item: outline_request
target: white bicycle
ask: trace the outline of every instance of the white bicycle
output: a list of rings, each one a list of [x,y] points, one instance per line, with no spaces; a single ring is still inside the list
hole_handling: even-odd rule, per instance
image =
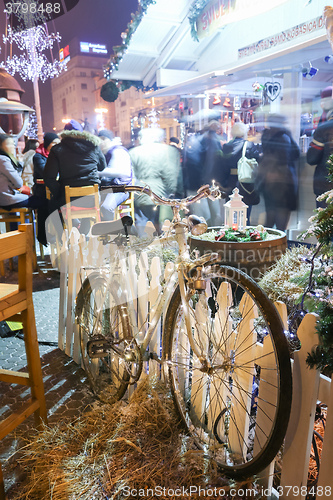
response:
[[[292,391],[291,367],[288,347],[280,318],[274,306],[254,281],[242,272],[217,261],[217,254],[209,254],[193,259],[189,256],[187,237],[189,231],[197,235],[206,231],[207,225],[194,215],[181,220],[179,212],[189,205],[206,197],[216,199],[220,191],[203,186],[196,196],[180,200],[162,199],[146,188],[132,186],[121,189],[146,193],[158,203],[172,206],[174,217],[167,233],[154,240],[153,244],[178,242],[178,254],[174,272],[170,274],[162,292],[150,311],[149,325],[143,339],[138,327],[133,304],[126,299],[126,291],[130,286],[122,257],[127,251],[127,235],[116,237],[120,254],[109,267],[94,270],[84,282],[77,298],[76,315],[79,326],[83,361],[88,378],[95,393],[103,400],[114,401],[123,397],[128,386],[139,380],[142,371],[143,361],[153,358],[161,364],[167,376],[176,408],[188,433],[194,438],[195,443],[229,475],[238,478],[256,474],[273,460],[283,442],[290,414]],[[167,304],[167,308],[163,320],[162,354],[148,352],[149,342]],[[104,222],[93,225],[93,233],[107,239],[114,230],[114,222]],[[132,221],[128,216],[122,219],[125,234]]]

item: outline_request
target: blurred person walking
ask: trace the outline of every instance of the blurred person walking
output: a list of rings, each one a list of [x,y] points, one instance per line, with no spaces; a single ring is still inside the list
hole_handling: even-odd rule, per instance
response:
[[[237,171],[238,162],[241,158],[243,154],[243,150],[245,145],[245,154],[246,158],[259,160],[260,152],[260,147],[252,142],[247,141],[248,127],[241,122],[236,122],[231,131],[233,139],[227,143],[223,145],[221,153],[216,164],[214,178],[229,195],[237,186],[240,196],[243,196],[243,202],[248,205],[247,214],[247,225],[250,225],[250,218],[252,206],[260,203],[260,196],[256,189],[254,183],[240,183],[238,180],[238,169]]]
[[[114,136],[113,132],[105,129],[100,131],[98,135],[101,140],[100,148],[105,157],[107,166],[104,170],[98,172],[101,182],[101,187],[110,187],[118,185],[128,185],[132,184],[133,178],[133,173],[130,155],[126,148],[122,146],[121,138]],[[129,197],[129,193],[112,193],[110,188],[105,194],[101,193],[101,215],[104,220],[114,220],[114,209]]]
[[[164,143],[165,134],[163,129],[155,128],[143,129],[139,132],[140,145],[134,148],[129,151],[132,163],[134,174],[140,185],[147,186],[159,196],[168,197],[175,194],[177,186],[177,182],[180,166],[179,152],[173,147]],[[146,195],[135,195],[135,207],[136,223],[139,235],[143,235],[145,226],[147,221],[151,221],[159,233],[159,207],[155,205],[151,198]]]
[[[292,211],[297,209],[297,191],[298,185],[295,162],[300,157],[300,150],[297,144],[292,137],[291,132],[286,128],[287,120],[285,116],[277,114],[269,115],[268,126],[263,132],[261,141],[262,143],[262,157],[259,163],[257,182],[258,190],[262,192],[264,197],[266,212],[266,217],[265,226],[271,228],[275,227],[280,230],[285,231],[288,225],[290,217]]]
[[[185,147],[184,160],[184,183],[187,196],[193,196],[201,186],[207,184],[212,185],[219,156],[221,152],[221,146],[220,137],[217,132],[220,130],[220,123],[212,119],[208,124],[201,135],[193,135],[189,136]],[[220,204],[219,200],[213,201],[206,198],[197,203],[192,204],[190,207],[192,213],[205,218],[209,225],[220,225],[222,222]]]
[[[316,166],[314,174],[313,184],[313,188],[316,198],[325,192],[333,189],[333,183],[329,181],[327,177],[328,173],[327,169],[328,165],[327,163],[330,156],[333,152],[333,108],[332,87],[327,87],[321,94],[321,105],[325,113],[325,121],[321,122],[315,131],[307,153],[307,163]],[[326,208],[326,201],[316,201],[316,208]]]

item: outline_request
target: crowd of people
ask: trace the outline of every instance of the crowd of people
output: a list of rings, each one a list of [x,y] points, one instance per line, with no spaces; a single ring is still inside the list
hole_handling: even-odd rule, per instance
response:
[[[248,140],[248,127],[241,122],[236,122],[231,131],[232,139],[222,144],[218,133],[219,123],[214,121],[209,123],[206,129],[200,134],[191,135],[185,149],[184,169],[185,187],[191,195],[203,184],[211,184],[213,179],[222,189],[229,194],[237,187],[244,202],[248,206],[247,215],[247,222],[249,226],[252,207],[260,203],[260,196],[264,198],[266,213],[265,226],[286,230],[291,212],[296,209],[297,193],[297,181],[295,161],[300,157],[300,149],[286,127],[286,119],[283,115],[271,114],[262,135],[260,144],[256,144]],[[195,208],[198,215],[204,216],[210,225],[221,225],[221,215],[219,203],[206,200]],[[246,158],[256,160],[258,165],[254,174],[253,182],[244,183],[238,180],[238,166],[243,154]],[[195,171],[196,175],[190,175]]]
[[[140,145],[127,149],[123,146],[120,139],[109,130],[102,130],[97,134],[86,131],[76,120],[70,120],[61,134],[46,133],[42,145],[36,140],[28,139],[19,162],[16,156],[14,139],[9,135],[0,134],[0,206],[7,210],[24,207],[36,209],[38,214],[38,240],[45,246],[48,241],[45,221],[52,212],[60,212],[65,203],[65,186],[78,187],[97,184],[108,189],[100,191],[101,220],[113,220],[115,209],[128,198],[128,193],[112,193],[112,186],[137,184],[150,187],[158,196],[178,198],[194,195],[202,185],[216,183],[229,195],[236,186],[248,207],[246,223],[250,224],[251,208],[263,199],[265,204],[266,216],[265,226],[283,230],[287,228],[291,212],[297,208],[297,195],[298,185],[296,163],[300,155],[300,150],[287,127],[286,117],[276,114],[271,114],[262,133],[260,143],[256,144],[248,139],[248,127],[241,122],[236,122],[231,130],[232,139],[228,142],[222,140],[219,122],[211,120],[199,134],[189,128],[184,146],[181,150],[179,138],[173,136],[167,145],[163,129],[157,128],[142,129],[139,134]],[[316,196],[333,187],[327,179],[326,165],[329,156],[333,151],[333,101],[331,93],[329,107],[326,101],[325,117],[315,132],[307,156],[308,163],[316,166],[314,178],[314,192]],[[139,234],[143,233],[146,222],[151,221],[159,232],[164,219],[173,215],[164,208],[157,207],[148,195],[136,195],[135,200],[135,216]],[[205,218],[210,226],[223,225],[220,202],[206,199],[191,206],[192,213]],[[240,182],[238,174],[239,161],[244,158],[254,159],[257,166],[253,180],[249,182]],[[78,220],[77,224],[81,232],[88,232],[89,227],[84,220]],[[46,187],[52,196],[47,200]],[[82,200],[76,200],[79,207]]]

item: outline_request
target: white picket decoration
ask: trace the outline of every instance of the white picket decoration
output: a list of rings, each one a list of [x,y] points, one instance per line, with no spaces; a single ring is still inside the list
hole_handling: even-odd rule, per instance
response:
[[[318,338],[315,330],[317,317],[313,314],[307,314],[304,318],[298,330],[298,335],[302,344],[302,349],[294,354],[293,373],[293,397],[290,421],[285,440],[285,445],[283,461],[283,469],[281,479],[281,486],[297,486],[300,488],[307,485],[307,478],[315,413],[319,387],[320,375],[319,371],[309,369],[305,361],[308,353],[314,345],[318,343]],[[289,498],[299,499],[306,498],[303,494],[295,495],[293,491]],[[282,498],[288,498],[285,494]]]
[[[62,254],[59,254],[58,262],[60,269],[60,286],[59,309],[59,320],[58,341],[58,345],[60,349],[64,351],[65,347],[65,339],[66,323],[65,319],[66,317],[65,310],[66,312],[67,296],[67,285],[68,263],[68,254],[67,235],[64,234],[62,245]]]
[[[150,322],[153,316],[158,298],[161,291],[160,279],[162,274],[161,267],[161,263],[159,257],[155,256],[152,260],[151,267],[151,278],[149,290],[148,295],[148,300],[150,305],[149,318]],[[160,358],[162,341],[161,323],[160,319],[150,341],[150,351],[156,353]],[[158,374],[159,370],[159,366],[155,363],[151,363],[150,366],[151,372],[156,375]]]
[[[315,328],[317,317],[313,314],[306,314],[299,328],[298,335],[302,343],[302,349],[294,354],[293,369],[293,395],[291,416],[285,440],[281,485],[287,493],[287,486],[301,487],[306,485],[316,403],[320,401],[328,405],[326,429],[318,485],[325,487],[331,486],[333,492],[333,475],[331,471],[331,457],[333,449],[333,387],[330,379],[307,367],[305,360],[308,352],[319,342]],[[82,280],[91,272],[88,268],[83,274],[80,267],[98,267],[103,265],[106,257],[114,255],[115,249],[114,245],[103,246],[96,238],[90,238],[87,244],[85,237],[79,235],[73,231],[69,244],[64,237],[61,255],[61,274],[59,328],[59,348],[63,350],[78,363],[80,362],[80,353],[78,329],[74,321],[75,298]],[[137,266],[136,256],[133,252],[123,267],[123,273],[128,273],[129,287],[129,298],[133,298],[135,316],[140,333],[138,341],[142,340],[146,331],[151,310],[154,306],[156,299],[161,292],[161,264],[158,257],[154,257],[149,269],[147,253],[142,252]],[[161,320],[149,347],[150,351],[160,354],[162,335]],[[273,464],[267,464],[267,468],[260,474],[262,485],[271,489],[272,485]],[[287,312],[285,304],[275,303],[286,329]],[[144,374],[149,370],[159,374],[158,365],[154,360],[144,364]],[[224,295],[215,322],[220,320],[219,315],[229,306]],[[295,495],[295,490],[291,490],[288,497],[285,493],[281,498],[302,499],[304,495]],[[164,279],[168,276],[174,267],[174,263],[169,263],[165,270]],[[257,344],[257,349],[266,349],[262,345]],[[249,318],[248,327],[251,328],[252,318]],[[244,419],[240,413],[236,418]],[[131,394],[136,386],[131,386]],[[243,307],[249,307],[245,303]]]
[[[69,356],[73,356],[74,344],[74,330],[75,320],[74,315],[76,292],[76,286],[77,270],[80,269],[78,255],[79,257],[79,246],[80,232],[75,228],[73,228],[70,237],[70,249],[68,259],[68,283],[67,288],[68,292],[67,301],[66,335],[65,353]]]
[[[148,265],[148,256],[146,252],[142,252],[140,256],[139,263],[138,290],[138,331],[139,329],[138,342],[143,341],[145,334],[147,330],[148,308],[148,300],[149,282],[147,273]]]

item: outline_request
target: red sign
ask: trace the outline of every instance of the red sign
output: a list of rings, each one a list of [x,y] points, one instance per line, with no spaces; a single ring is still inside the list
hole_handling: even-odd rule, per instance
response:
[[[59,50],[59,59],[61,62],[65,60],[68,56],[69,58],[70,53],[69,49],[69,45],[68,45],[62,49]]]

